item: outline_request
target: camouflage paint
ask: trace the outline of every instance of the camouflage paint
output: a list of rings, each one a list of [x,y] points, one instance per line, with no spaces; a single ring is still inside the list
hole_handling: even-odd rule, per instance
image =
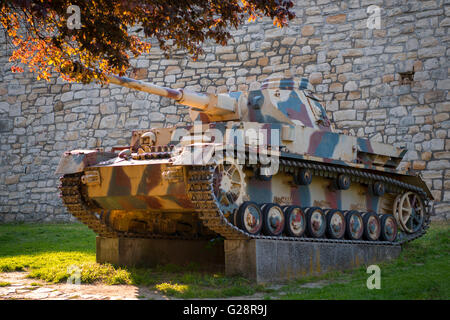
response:
[[[97,203],[102,209],[109,210],[117,209],[122,210],[147,210],[152,211],[169,210],[192,211],[193,205],[186,196],[186,186],[184,181],[172,182],[162,179],[162,174],[167,165],[161,164],[161,160],[150,165],[130,165],[130,163],[125,161],[121,165],[98,167],[91,167],[100,173],[102,184],[98,185],[87,186],[88,196]],[[151,159],[147,161],[151,164]]]
[[[309,154],[319,157],[331,159],[333,156],[334,151],[339,141],[339,137],[337,134],[329,132],[317,131],[312,134],[310,140],[308,151],[308,155]]]
[[[375,197],[371,196],[367,185],[356,183],[352,183],[350,189],[346,190],[337,190],[333,189],[331,179],[317,176],[313,176],[312,184],[299,186],[295,185],[291,174],[284,173],[280,173],[268,180],[261,180],[251,177],[251,171],[246,171],[246,190],[249,200],[259,203],[276,203],[280,205],[297,205],[301,207],[305,207],[318,206],[324,209],[357,210],[362,212],[377,211],[381,197]]]
[[[98,150],[73,150],[71,151],[66,151],[61,158],[58,166],[54,174],[69,174],[74,173],[81,172],[87,167],[92,166],[98,163],[112,159],[118,155],[115,153],[109,152],[105,152]]]
[[[295,91],[291,91],[290,95],[288,100],[278,103],[278,109],[284,113],[287,117],[301,121],[304,125],[310,127],[314,127],[313,123],[307,113],[305,104],[300,99]]]
[[[294,185],[291,186],[291,191],[290,195],[292,199],[292,202],[300,206],[301,207],[309,207],[312,205],[311,202],[311,194],[310,189],[308,186],[302,185],[300,186]]]
[[[271,181],[269,179],[268,181],[256,179],[250,179],[245,182],[251,182],[251,187],[248,187],[246,191],[248,196],[248,198],[257,203],[263,203],[272,202],[273,197],[271,185]]]

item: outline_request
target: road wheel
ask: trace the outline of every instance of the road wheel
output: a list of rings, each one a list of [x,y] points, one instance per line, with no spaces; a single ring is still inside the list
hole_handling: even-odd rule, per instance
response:
[[[346,237],[350,240],[360,240],[363,235],[364,230],[364,226],[362,217],[360,213],[355,210],[345,211],[346,231]]]
[[[280,236],[284,230],[285,222],[285,218],[284,213],[282,209],[279,205],[271,203],[273,204],[267,204],[263,207],[262,211],[263,221],[263,230],[262,228],[264,234],[270,236]]]
[[[346,227],[346,223],[344,214],[339,210],[333,209],[326,211],[327,223],[326,233],[329,238],[336,239],[340,239],[344,237]]]
[[[322,209],[318,207],[310,207],[306,209],[306,229],[308,236],[315,238],[323,237],[326,231],[326,217]]]
[[[285,232],[288,236],[295,237],[301,237],[305,233],[306,227],[306,217],[304,211],[300,207],[296,206],[288,206],[284,209],[285,215]]]
[[[381,231],[380,236],[381,240],[393,242],[396,239],[398,230],[396,221],[393,215],[387,214],[381,214],[380,217]]]
[[[239,208],[236,215],[236,223],[237,227],[250,234],[255,235],[259,234],[261,231],[263,223],[263,217],[260,208],[255,202],[245,201]]]
[[[370,241],[374,241],[378,240],[379,237],[381,232],[381,227],[380,220],[377,214],[373,212],[368,212],[363,214],[364,232],[364,237],[365,239]]]

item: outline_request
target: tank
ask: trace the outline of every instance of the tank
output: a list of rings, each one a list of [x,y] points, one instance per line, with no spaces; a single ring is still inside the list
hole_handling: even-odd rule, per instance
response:
[[[124,77],[105,75],[109,83],[169,98],[189,108],[192,125],[132,130],[130,145],[105,149],[65,151],[55,173],[61,176],[60,193],[64,204],[70,213],[102,237],[162,238],[169,239],[261,239],[397,245],[422,236],[428,228],[434,199],[419,173],[398,168],[406,150],[360,137],[337,133],[307,78],[270,77],[256,90],[223,94],[199,93],[181,89],[171,89]]]

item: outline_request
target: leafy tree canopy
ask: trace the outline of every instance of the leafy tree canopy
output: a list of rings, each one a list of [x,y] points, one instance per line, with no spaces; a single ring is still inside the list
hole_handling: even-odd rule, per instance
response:
[[[131,55],[135,57],[150,51],[149,37],[159,41],[160,48],[166,52],[172,47],[185,49],[194,58],[203,53],[201,46],[205,40],[210,39],[223,46],[231,38],[230,29],[236,28],[245,21],[265,16],[272,18],[276,26],[283,27],[295,16],[291,10],[293,3],[287,0],[89,0],[0,0],[0,21],[14,47],[10,60],[15,63],[12,68],[12,72],[23,72],[22,65],[37,73],[39,79],[49,80],[53,69],[65,79],[86,82],[94,80],[105,80],[100,73],[86,72],[74,76],[66,72],[74,62],[86,68],[94,68],[103,72],[123,75],[130,66],[129,61]],[[145,35],[140,38],[139,33]]]

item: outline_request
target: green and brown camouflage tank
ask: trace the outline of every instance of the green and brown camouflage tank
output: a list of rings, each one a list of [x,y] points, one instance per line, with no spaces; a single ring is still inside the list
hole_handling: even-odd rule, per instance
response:
[[[61,177],[61,197],[70,212],[100,235],[107,237],[137,237],[154,238],[211,239],[219,236],[228,239],[262,238],[297,241],[319,241],[343,243],[400,244],[423,235],[428,227],[433,201],[430,191],[417,173],[397,169],[407,150],[362,138],[337,133],[307,79],[272,77],[263,82],[260,89],[226,94],[197,93],[160,87],[140,81],[116,76],[108,76],[109,82],[175,99],[178,103],[189,106],[193,125],[133,131],[130,145],[117,147],[108,152],[101,150],[75,150],[65,152],[56,171]]]

